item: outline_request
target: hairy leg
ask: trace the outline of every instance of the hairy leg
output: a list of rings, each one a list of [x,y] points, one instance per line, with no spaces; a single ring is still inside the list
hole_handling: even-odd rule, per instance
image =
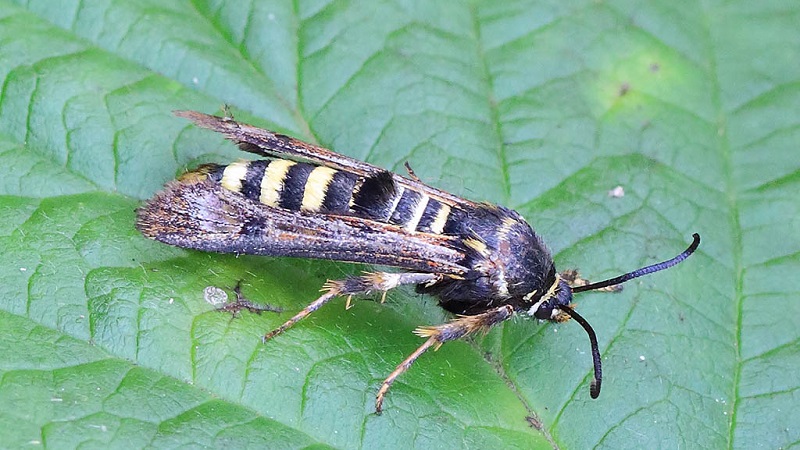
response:
[[[284,332],[289,328],[321,307],[337,296],[348,296],[369,294],[375,292],[385,293],[389,290],[402,285],[432,283],[440,279],[442,275],[427,273],[402,273],[372,272],[359,276],[349,277],[343,280],[329,281],[322,288],[325,293],[279,327],[266,334],[263,338],[265,342]]]
[[[414,332],[421,337],[429,338],[424,343],[401,363],[395,369],[383,382],[376,397],[376,413],[380,414],[385,396],[396,379],[407,370],[413,364],[415,360],[430,348],[438,349],[445,342],[458,339],[478,331],[488,331],[491,327],[508,319],[513,315],[513,308],[507,305],[493,309],[481,314],[469,316],[462,316],[442,325],[427,327],[419,327]]]

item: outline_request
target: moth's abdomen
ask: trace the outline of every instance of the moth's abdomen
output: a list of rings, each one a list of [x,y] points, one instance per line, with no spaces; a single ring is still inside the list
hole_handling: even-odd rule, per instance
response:
[[[202,166],[198,171],[228,190],[238,193],[251,200],[270,206],[289,210],[354,216],[396,225],[409,231],[442,234],[451,218],[451,207],[422,192],[398,185],[390,172],[381,172],[371,177],[364,177],[351,173],[322,166],[282,159],[273,160],[241,161],[225,166],[215,165]]]

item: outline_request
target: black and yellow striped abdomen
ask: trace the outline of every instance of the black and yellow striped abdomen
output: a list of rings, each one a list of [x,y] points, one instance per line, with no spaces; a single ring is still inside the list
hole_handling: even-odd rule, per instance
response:
[[[370,177],[364,177],[351,173],[322,166],[282,159],[239,161],[226,166],[216,165],[205,165],[199,170],[227,189],[241,194],[249,199],[270,206],[289,210],[354,216],[396,225],[408,231],[413,231],[440,234],[446,231],[451,218],[451,207],[419,191],[401,186],[394,182],[392,174],[386,171]]]

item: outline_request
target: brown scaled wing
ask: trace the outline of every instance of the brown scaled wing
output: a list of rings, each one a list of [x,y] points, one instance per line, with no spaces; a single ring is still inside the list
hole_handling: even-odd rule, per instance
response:
[[[200,250],[226,253],[313,258],[384,265],[410,270],[442,274],[461,275],[467,270],[458,263],[465,256],[453,247],[454,239],[447,236],[424,233],[408,232],[396,226],[355,217],[291,211],[272,207],[251,201],[208,180],[173,181],[137,211],[137,228],[146,236],[168,244]]]

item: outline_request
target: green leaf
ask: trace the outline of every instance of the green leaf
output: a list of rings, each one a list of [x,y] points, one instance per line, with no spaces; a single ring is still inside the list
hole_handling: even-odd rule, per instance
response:
[[[0,1],[0,213],[0,406],[2,447],[284,447],[389,448],[788,447],[799,443],[800,296],[800,157],[800,69],[799,6],[789,2],[544,2],[502,1],[241,2],[223,1]],[[383,416],[373,415],[374,396],[382,379],[422,342],[409,332],[447,319],[433,300],[404,289],[390,294],[386,304],[357,300],[349,311],[336,301],[264,346],[259,337],[314,299],[324,281],[364,269],[339,263],[205,254],[173,248],[143,238],[133,227],[136,206],[185,169],[205,161],[227,162],[243,156],[232,145],[171,115],[174,108],[216,112],[230,103],[238,119],[284,132],[399,172],[407,160],[423,180],[469,198],[503,204],[520,211],[549,243],[559,268],[578,267],[586,278],[602,279],[672,256],[685,247],[696,230],[704,237],[698,253],[680,266],[630,283],[621,294],[593,293],[576,296],[577,306],[598,332],[604,365],[603,393],[597,401],[588,397],[591,369],[588,340],[578,325],[512,320],[475,341],[450,343],[421,357],[390,391]],[[221,315],[203,297],[208,286],[231,289],[241,279],[247,298],[284,307],[285,313]],[[622,198],[608,195],[618,185],[625,189]]]

